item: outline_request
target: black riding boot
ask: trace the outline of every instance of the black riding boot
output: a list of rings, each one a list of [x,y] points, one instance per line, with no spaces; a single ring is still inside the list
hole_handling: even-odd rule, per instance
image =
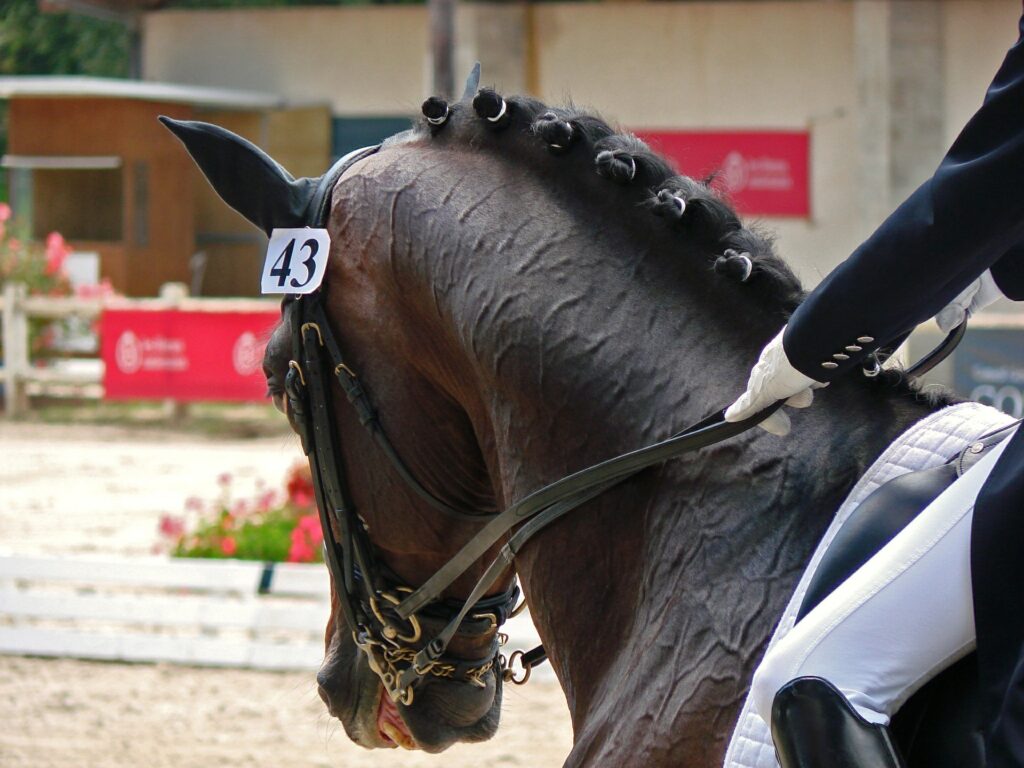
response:
[[[814,677],[802,677],[793,680],[780,689],[773,701],[771,731],[781,768],[905,768],[886,727],[869,723],[862,718],[842,694],[826,680]]]

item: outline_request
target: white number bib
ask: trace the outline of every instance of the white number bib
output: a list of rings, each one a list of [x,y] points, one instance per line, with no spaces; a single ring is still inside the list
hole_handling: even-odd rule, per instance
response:
[[[330,240],[327,230],[310,228],[275,228],[271,234],[262,274],[261,294],[308,294],[317,289],[323,280],[330,250]]]

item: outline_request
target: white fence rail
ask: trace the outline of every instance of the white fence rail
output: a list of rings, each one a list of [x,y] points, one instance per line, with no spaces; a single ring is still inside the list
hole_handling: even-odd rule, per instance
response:
[[[139,662],[167,662],[204,666],[249,667],[264,669],[315,669],[322,658],[324,629],[330,612],[327,574],[323,566],[291,564],[266,565],[252,562],[160,559],[117,560],[0,556],[0,653]]]
[[[0,555],[0,653],[7,654],[138,662],[165,662],[197,666],[242,667],[272,670],[316,669],[322,660],[324,631],[330,614],[329,579],[324,565],[258,563],[228,560],[55,558]],[[514,647],[527,648],[539,642],[529,617],[523,615],[505,625]]]
[[[3,352],[0,380],[4,388],[4,411],[8,417],[28,409],[29,388],[53,394],[70,390],[78,394],[102,395],[103,368],[98,349],[91,365],[53,365],[46,367],[35,366],[30,349],[30,319],[63,320],[76,317],[89,321],[97,319],[106,307],[157,311],[173,309],[209,312],[264,310],[277,307],[278,303],[272,300],[221,298],[189,298],[181,284],[168,284],[157,299],[87,299],[64,297],[29,296],[24,285],[10,283],[4,285],[0,300],[0,330]]]

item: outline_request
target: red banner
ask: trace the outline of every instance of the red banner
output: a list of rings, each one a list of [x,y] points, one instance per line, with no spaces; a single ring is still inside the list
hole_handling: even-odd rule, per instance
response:
[[[682,173],[697,178],[704,178],[713,173],[719,174],[715,184],[725,191],[741,213],[748,214],[787,217],[808,217],[810,212],[809,169],[810,136],[808,131],[769,131],[717,132],[636,130],[636,135],[673,161]]]
[[[266,385],[261,366],[264,349],[270,333],[280,316],[278,311],[221,312],[124,310],[108,309],[102,314],[100,331],[104,374],[105,397],[109,399],[173,399],[181,401],[259,401],[265,398]]]

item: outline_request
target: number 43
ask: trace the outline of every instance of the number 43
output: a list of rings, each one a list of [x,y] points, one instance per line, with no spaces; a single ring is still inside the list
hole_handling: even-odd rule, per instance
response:
[[[292,238],[275,261],[269,273],[273,277],[279,278],[277,282],[278,287],[284,287],[287,279],[291,288],[300,289],[308,284],[315,274],[316,268],[316,259],[320,246],[316,239],[311,238],[302,243],[300,250],[304,249],[308,250],[308,256],[303,260],[302,264],[306,272],[305,279],[300,282],[293,278],[289,280],[292,270],[291,264],[296,244],[296,239]]]

